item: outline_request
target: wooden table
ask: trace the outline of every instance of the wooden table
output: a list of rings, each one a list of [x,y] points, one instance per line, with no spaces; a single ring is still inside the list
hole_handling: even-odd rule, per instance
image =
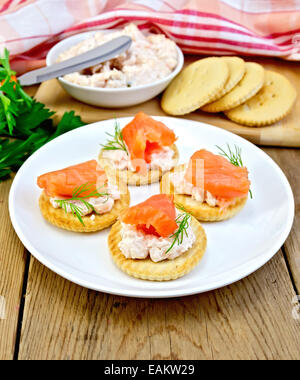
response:
[[[25,250],[12,228],[8,212],[8,197],[11,181],[0,184],[0,302],[6,306],[6,320],[0,320],[0,359],[224,359],[300,359],[300,304],[295,301],[300,292],[300,150],[293,149],[267,148],[266,152],[279,164],[288,177],[294,190],[296,205],[296,220],[291,235],[276,257],[256,273],[235,284],[213,292],[182,298],[166,300],[142,300],[109,295],[85,289],[59,277],[38,262]]]

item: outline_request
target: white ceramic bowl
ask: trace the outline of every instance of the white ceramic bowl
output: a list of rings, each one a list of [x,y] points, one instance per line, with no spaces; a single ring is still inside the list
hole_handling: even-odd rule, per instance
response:
[[[103,88],[98,88],[82,86],[69,82],[62,78],[58,78],[59,81],[64,89],[73,97],[78,100],[91,105],[109,108],[117,108],[133,106],[147,101],[155,97],[165,90],[171,82],[179,73],[182,70],[184,62],[184,56],[181,50],[177,46],[178,52],[178,64],[175,70],[170,75],[163,79],[150,84],[138,86],[130,88],[111,89]],[[96,32],[88,32],[86,33],[78,34],[64,40],[57,44],[49,51],[46,62],[48,66],[55,63],[60,54],[85,39],[93,35]],[[112,32],[111,30],[107,30],[106,33]]]

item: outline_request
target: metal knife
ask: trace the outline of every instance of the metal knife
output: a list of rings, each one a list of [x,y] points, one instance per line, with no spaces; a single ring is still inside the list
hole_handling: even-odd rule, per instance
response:
[[[56,78],[85,69],[109,60],[115,58],[130,48],[133,40],[127,36],[122,36],[98,47],[68,60],[43,68],[26,73],[18,78],[22,86],[27,86],[37,84],[50,79]]]

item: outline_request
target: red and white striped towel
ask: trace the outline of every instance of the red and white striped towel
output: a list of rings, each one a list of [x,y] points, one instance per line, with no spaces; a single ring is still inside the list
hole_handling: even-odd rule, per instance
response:
[[[44,65],[44,59],[49,49],[56,43],[67,36],[89,30],[109,29],[123,26],[131,22],[137,23],[141,29],[162,32],[177,42],[184,52],[193,54],[273,56],[293,60],[300,60],[300,0],[294,0],[143,0],[0,0],[0,50],[5,46],[12,52],[14,68],[20,72]]]

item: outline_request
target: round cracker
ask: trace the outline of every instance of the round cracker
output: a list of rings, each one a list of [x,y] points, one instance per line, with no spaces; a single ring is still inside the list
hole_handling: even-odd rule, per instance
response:
[[[119,244],[121,240],[121,230],[122,226],[120,221],[114,224],[110,232],[108,239],[108,245],[113,259],[116,265],[124,272],[133,277],[145,280],[156,281],[168,281],[177,279],[189,273],[199,262],[203,258],[207,245],[207,239],[205,231],[199,222],[195,218],[191,218],[191,225],[195,234],[196,240],[192,248],[180,256],[173,260],[166,260],[155,263],[149,258],[140,260],[128,259],[123,255],[119,247]]]
[[[129,207],[130,203],[130,196],[128,188],[126,194],[121,194],[120,200],[116,200],[114,205],[111,211],[107,213],[100,215],[94,214],[96,219],[92,220],[90,216],[83,216],[82,219],[85,225],[84,227],[76,216],[70,213],[66,213],[61,207],[57,209],[52,206],[50,202],[50,198],[43,192],[40,197],[39,202],[40,209],[44,218],[49,222],[55,226],[69,231],[76,232],[87,233],[100,231],[111,226],[117,219],[121,211]]]
[[[250,62],[246,62],[245,67],[246,71],[244,76],[240,82],[228,93],[220,99],[203,107],[202,110],[208,112],[216,113],[229,110],[235,108],[244,103],[249,99],[256,95],[263,86],[264,84],[265,69],[262,66],[256,63]]]
[[[184,115],[192,112],[200,108],[214,99],[223,88],[229,77],[229,69],[226,61],[216,57],[212,57],[203,59],[192,64],[186,68],[177,76],[164,93],[162,100],[162,107],[165,112],[171,115]]]
[[[219,100],[221,98],[232,90],[242,79],[245,74],[246,70],[246,67],[245,62],[242,58],[236,57],[222,57],[221,59],[225,61],[227,63],[229,70],[229,77],[224,87],[216,96],[214,100],[215,101]],[[214,103],[209,103],[202,108],[203,110],[210,109],[210,105]]]
[[[180,165],[171,172],[167,173],[163,176],[160,185],[160,189],[162,194],[170,194],[174,195],[174,202],[177,204],[182,206],[188,212],[200,221],[205,222],[217,222],[226,220],[230,219],[238,214],[245,206],[249,197],[237,198],[234,203],[227,207],[221,208],[218,206],[213,207],[208,205],[206,202],[202,203],[193,199],[190,195],[180,194],[176,193],[172,182],[170,176],[172,172],[185,170],[186,166],[184,165]]]
[[[265,79],[265,83],[262,89],[252,98],[242,105],[230,111],[226,112],[226,116],[233,121],[245,125],[253,127],[260,127],[270,125],[277,122],[285,117],[291,110],[296,99],[297,94],[295,89],[287,78],[276,72],[270,71],[266,71]]]
[[[109,177],[115,177],[120,178],[122,182],[132,186],[141,186],[155,183],[159,182],[163,174],[162,170],[149,170],[146,174],[142,175],[139,173],[133,172],[129,170],[120,170],[113,167],[114,164],[108,159],[102,157],[103,149],[101,151],[98,158],[99,165],[104,168],[106,172]],[[177,165],[179,158],[179,152],[177,147],[174,145],[171,147],[174,152],[174,166]]]

